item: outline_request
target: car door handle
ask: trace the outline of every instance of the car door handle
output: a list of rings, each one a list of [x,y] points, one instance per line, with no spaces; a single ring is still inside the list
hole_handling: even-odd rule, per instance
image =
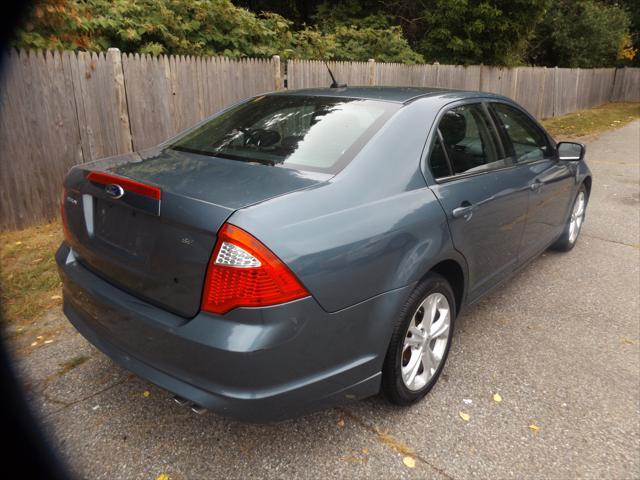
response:
[[[544,184],[539,180],[536,180],[530,184],[530,189],[535,192],[539,192],[542,188]]]
[[[468,202],[463,202],[462,206],[455,208],[452,212],[453,218],[463,218],[468,221],[472,217],[475,206]]]

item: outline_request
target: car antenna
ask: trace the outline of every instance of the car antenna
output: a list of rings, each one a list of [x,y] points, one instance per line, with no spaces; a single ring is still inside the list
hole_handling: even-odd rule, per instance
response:
[[[332,80],[332,82],[330,86],[330,88],[346,88],[348,84],[338,84],[327,62],[325,60],[324,63]]]

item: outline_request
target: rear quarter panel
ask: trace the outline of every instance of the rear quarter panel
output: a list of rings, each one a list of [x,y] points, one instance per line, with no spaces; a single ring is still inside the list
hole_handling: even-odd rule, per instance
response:
[[[343,171],[327,182],[237,211],[228,221],[249,231],[263,242],[290,267],[326,311],[334,312],[372,297],[416,282],[437,262],[454,255],[444,211],[427,185],[420,169],[420,160],[429,128],[438,109],[436,99],[425,98],[405,106],[394,115]]]

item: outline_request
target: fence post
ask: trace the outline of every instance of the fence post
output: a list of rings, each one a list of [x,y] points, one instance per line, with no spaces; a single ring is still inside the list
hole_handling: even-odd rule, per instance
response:
[[[555,66],[553,72],[554,77],[553,90],[553,112],[552,116],[554,117],[558,116],[558,93],[559,95],[558,86],[559,79],[558,76],[558,68],[559,67]]]
[[[515,66],[512,70],[511,80],[510,93],[510,97],[514,100],[516,100],[518,93],[518,78],[519,68]]]
[[[376,85],[376,64],[375,59],[368,59],[369,73],[368,85]]]
[[[581,80],[581,69],[577,67],[575,87],[576,97],[576,111],[580,109],[580,94],[581,88],[580,84]]]
[[[613,78],[611,84],[611,88],[608,97],[608,101],[611,102],[615,101],[616,79],[617,81],[618,75],[618,68],[615,68],[614,71]]]
[[[119,49],[115,48],[109,48],[106,57],[112,69],[114,80],[115,97],[119,126],[121,133],[122,145],[118,145],[118,150],[123,153],[132,151],[132,139],[128,109],[124,79],[124,74],[123,70],[121,53]]]
[[[273,65],[273,75],[275,90],[277,91],[282,89],[281,67],[280,58],[279,54],[272,57]]]

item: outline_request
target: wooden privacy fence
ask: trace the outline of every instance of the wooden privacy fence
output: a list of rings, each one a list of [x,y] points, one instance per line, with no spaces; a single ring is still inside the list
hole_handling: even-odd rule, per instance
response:
[[[423,86],[494,92],[514,99],[539,118],[553,117],[602,104],[610,100],[616,74],[616,69],[578,69],[531,67],[508,68],[484,66],[465,66],[432,64],[410,65],[370,62],[330,62],[329,65],[339,82],[355,85],[380,85]],[[318,61],[293,60],[287,62],[288,88],[302,88],[327,86],[327,71],[324,62]],[[640,100],[638,69],[618,70],[627,80],[624,86],[621,81],[617,100]]]
[[[74,165],[108,156],[125,153],[153,146],[211,114],[241,99],[282,87],[279,58],[230,60],[226,58],[203,57],[128,55],[111,48],[106,54],[88,53],[25,51],[6,53],[3,62],[6,73],[0,92],[0,229],[19,228],[53,218],[57,213],[62,178],[68,169]]]
[[[286,87],[297,88],[328,86],[330,80],[323,62],[290,60],[281,66],[279,58],[234,60],[214,57],[159,56],[122,54],[115,48],[106,53],[19,51],[5,52],[3,60],[6,74],[0,91],[0,229],[24,227],[53,217],[57,214],[61,180],[71,166],[103,157],[142,149],[155,145],[205,117],[243,98]],[[540,118],[561,115],[611,101],[640,101],[640,69],[571,69],[532,67],[507,68],[479,66],[384,64],[371,60],[367,62],[329,62],[339,82],[355,85],[427,86],[496,92],[515,99]]]

